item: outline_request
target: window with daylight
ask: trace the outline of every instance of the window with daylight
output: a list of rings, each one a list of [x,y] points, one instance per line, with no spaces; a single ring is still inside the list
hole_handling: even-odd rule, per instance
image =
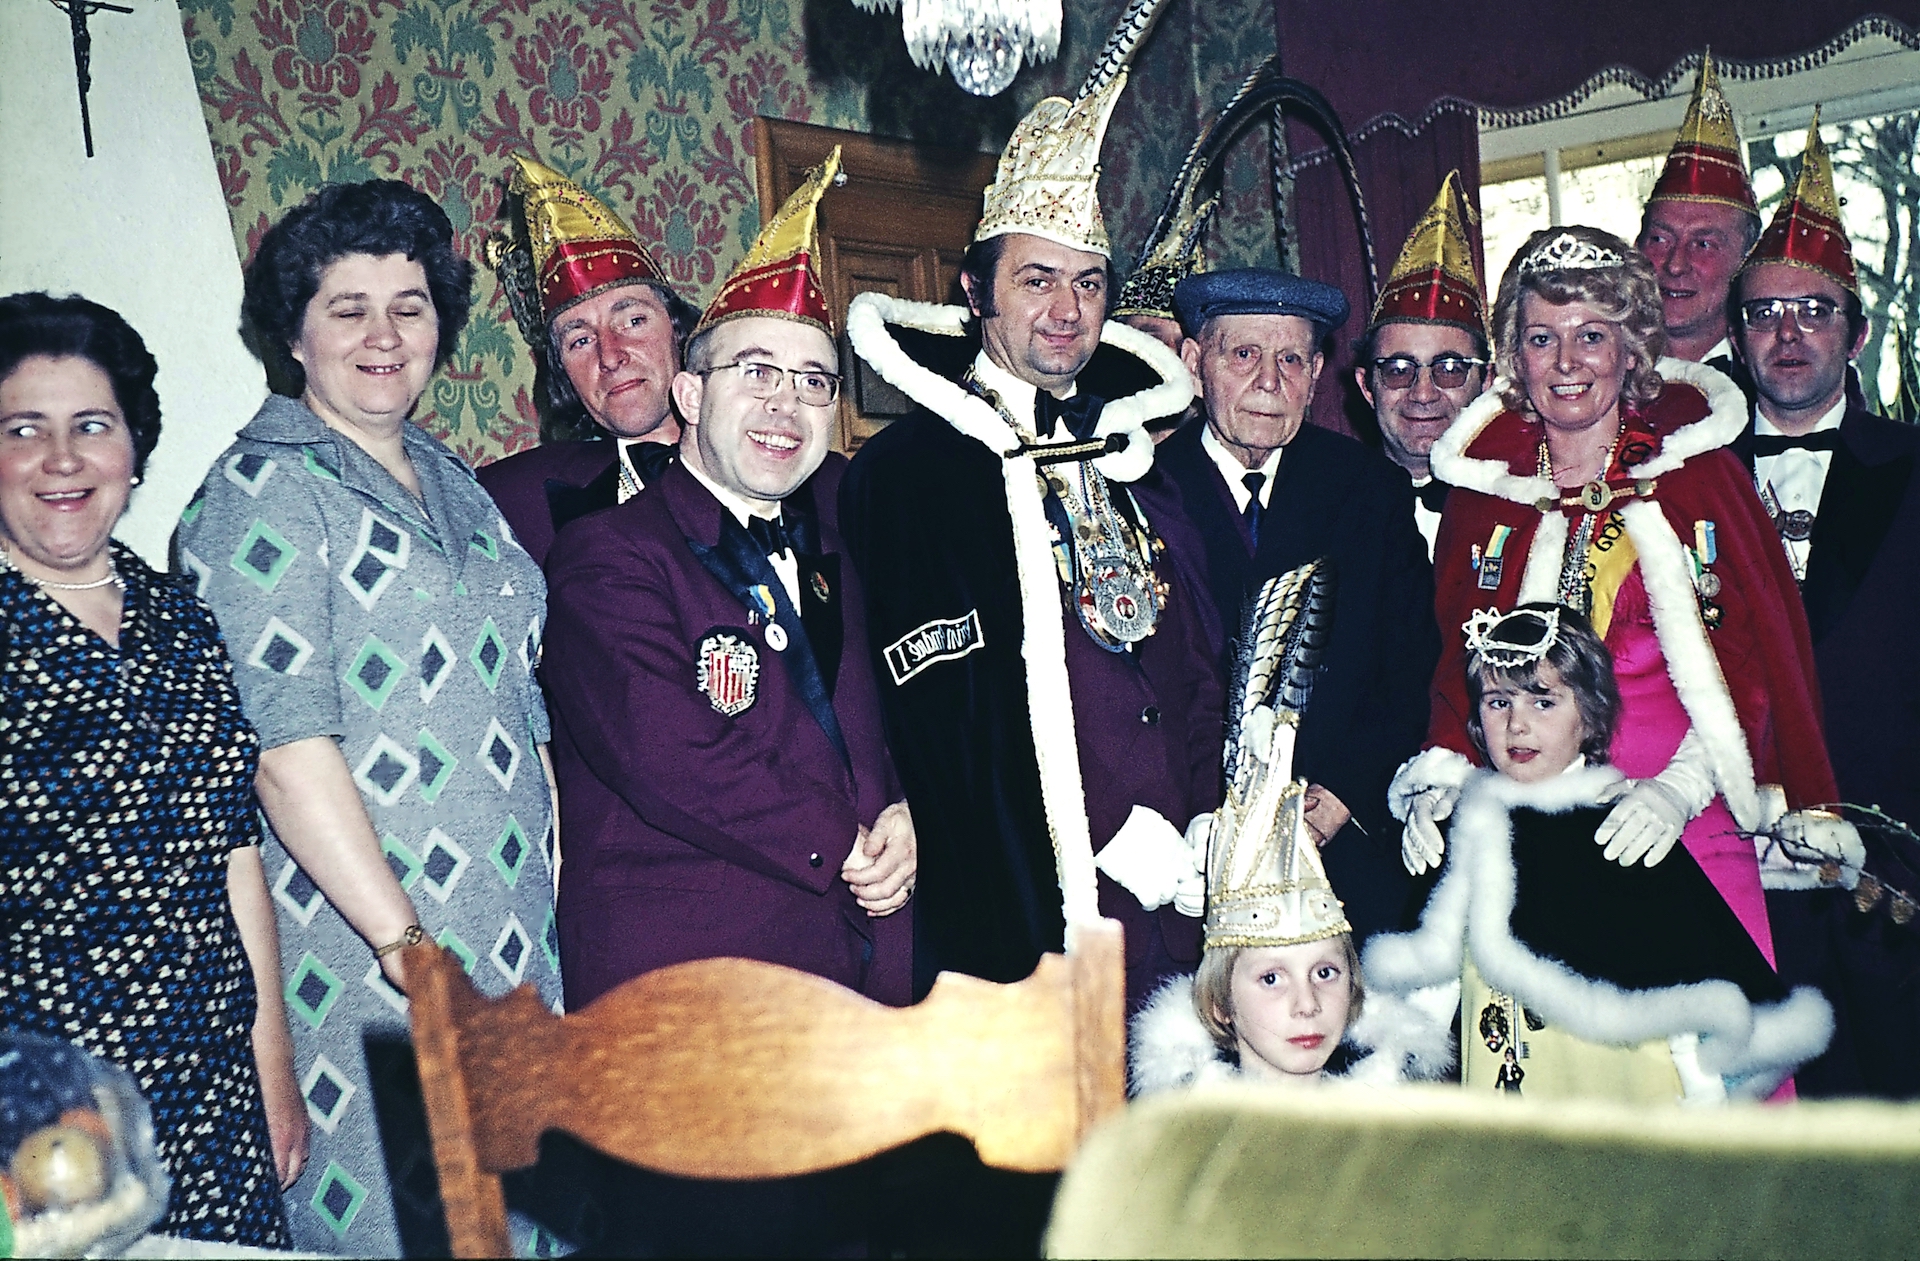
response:
[[[1920,327],[1920,57],[1920,52],[1870,34],[1813,66],[1759,67],[1716,63],[1724,90],[1736,112],[1764,221],[1771,217],[1796,171],[1814,106],[1820,106],[1823,138],[1833,159],[1844,224],[1852,241],[1863,300],[1874,330],[1857,362],[1868,403],[1903,419],[1920,422],[1920,365],[1914,344]],[[1676,68],[1657,89],[1641,80],[1591,81],[1562,108],[1557,104],[1502,115],[1483,112],[1481,134],[1483,231],[1490,290],[1528,234],[1549,224],[1586,223],[1634,239],[1642,207],[1660,173],[1686,107],[1698,67],[1697,57]]]

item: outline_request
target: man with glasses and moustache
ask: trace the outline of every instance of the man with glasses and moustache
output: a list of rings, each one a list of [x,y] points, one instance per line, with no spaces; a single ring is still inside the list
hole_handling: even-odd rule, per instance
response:
[[[1159,447],[1158,463],[1175,483],[1204,547],[1210,590],[1226,627],[1239,628],[1245,595],[1265,581],[1315,559],[1330,560],[1335,590],[1328,648],[1299,740],[1295,771],[1308,780],[1307,818],[1357,936],[1406,927],[1414,898],[1386,806],[1388,785],[1400,764],[1419,750],[1428,718],[1428,686],[1439,652],[1429,557],[1411,516],[1406,475],[1356,441],[1304,422],[1324,361],[1321,344],[1349,315],[1345,296],[1329,286],[1272,269],[1244,269],[1194,275],[1177,285],[1173,300],[1184,330],[1183,358],[1200,387],[1205,422],[1185,427]]]
[[[1447,487],[1433,478],[1429,460],[1433,445],[1466,405],[1483,392],[1488,380],[1489,352],[1484,313],[1484,290],[1467,233],[1457,171],[1449,172],[1432,206],[1416,223],[1375,306],[1369,327],[1357,346],[1355,378],[1363,398],[1374,411],[1386,457],[1409,475],[1415,492],[1414,517],[1431,557]]]
[[[1827,743],[1842,796],[1848,802],[1876,805],[1909,824],[1920,824],[1920,659],[1912,650],[1912,629],[1920,619],[1920,430],[1848,403],[1847,371],[1870,333],[1816,115],[1797,182],[1732,285],[1735,348],[1757,389],[1752,428],[1734,446],[1751,464],[1763,504],[1775,520],[1805,603],[1822,693]],[[1848,890],[1830,888],[1768,895],[1783,978],[1821,986],[1836,1006],[1836,1034],[1830,1051],[1796,1074],[1800,1093],[1814,1097],[1861,1093],[1904,1099],[1920,1096],[1920,999],[1911,979],[1920,972],[1920,940],[1881,913],[1859,915]],[[1887,863],[1868,835],[1869,866],[1885,872],[1902,870]]]

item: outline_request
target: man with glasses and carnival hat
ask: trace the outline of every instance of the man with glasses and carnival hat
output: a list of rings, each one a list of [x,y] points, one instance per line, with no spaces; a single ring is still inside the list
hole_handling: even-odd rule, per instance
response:
[[[545,419],[543,445],[482,467],[477,474],[526,549],[541,564],[559,528],[582,515],[624,502],[656,479],[674,456],[681,432],[668,397],[685,341],[700,313],[672,290],[659,266],[619,217],[574,181],[530,157],[517,155],[508,183],[509,228],[488,242],[488,252],[536,365],[536,390]]]
[[[1309,783],[1307,818],[1358,935],[1402,927],[1414,901],[1386,810],[1386,788],[1399,764],[1419,749],[1427,721],[1427,684],[1438,656],[1429,559],[1414,522],[1407,477],[1353,439],[1304,423],[1325,360],[1321,345],[1349,316],[1348,302],[1335,288],[1274,269],[1250,268],[1191,275],[1175,288],[1174,303],[1184,330],[1183,358],[1200,387],[1203,421],[1185,426],[1158,449],[1162,471],[1176,486],[1204,548],[1209,587],[1224,626],[1239,628],[1245,596],[1262,582],[1322,557],[1329,559],[1335,596],[1325,664],[1300,736],[1297,769]]]
[[[1450,171],[1431,207],[1415,225],[1374,308],[1370,324],[1357,345],[1355,376],[1360,392],[1375,414],[1385,456],[1408,474],[1415,490],[1414,518],[1431,556],[1447,487],[1433,478],[1429,460],[1433,443],[1487,384],[1490,361],[1484,309],[1484,290],[1466,226],[1470,217],[1459,187],[1457,171]]]
[[[837,169],[837,150],[776,216],[700,320],[672,390],[686,424],[679,457],[642,497],[564,527],[552,548],[545,681],[554,712],[556,772],[567,821],[556,915],[568,1006],[576,1009],[630,977],[683,960],[734,955],[788,965],[893,1003],[908,1000],[908,931],[899,911],[912,889],[914,837],[883,743],[857,583],[833,526],[833,490],[843,459],[828,452],[840,379],[829,314],[813,269],[815,205]]]
[[[1637,248],[1654,265],[1659,281],[1669,357],[1705,363],[1739,378],[1732,357],[1727,305],[1730,282],[1760,233],[1759,215],[1732,109],[1721,88],[1710,56],[1706,54],[1677,139],[1644,210]]]
[[[1149,336],[1107,320],[1110,248],[1095,196],[1100,141],[1125,80],[1124,72],[1075,101],[1045,99],[1019,124],[1002,157],[960,277],[969,307],[935,306],[864,293],[849,306],[848,339],[866,362],[920,406],[864,444],[841,493],[845,534],[865,582],[890,746],[919,824],[921,878],[915,904],[915,985],[922,993],[943,968],[1009,983],[1029,976],[1042,953],[1061,950],[1068,926],[1111,915],[1125,927],[1128,1000],[1137,1006],[1160,979],[1196,964],[1204,883],[1183,829],[1219,802],[1224,701],[1215,661],[1182,575],[1164,563],[1155,529],[1128,487],[1151,469],[1153,449],[1142,423],[1186,407],[1192,386],[1177,356]],[[1149,388],[1108,402],[1078,380],[1101,343],[1144,362],[1158,380]]]
[[[1774,519],[1805,604],[1821,689],[1828,749],[1844,800],[1878,806],[1908,824],[1920,824],[1920,659],[1910,648],[1920,609],[1920,430],[1871,413],[1848,400],[1849,363],[1870,333],[1816,111],[1798,178],[1732,285],[1735,317],[1734,345],[1757,390],[1752,428],[1733,444],[1753,469],[1762,504]],[[1797,1076],[1803,1095],[1870,1094],[1901,1098],[1920,1097],[1920,1001],[1911,980],[1920,973],[1920,941],[1881,912],[1864,916],[1851,910],[1852,894],[1844,888],[1769,894],[1783,974],[1823,985],[1837,1007],[1834,1049]]]

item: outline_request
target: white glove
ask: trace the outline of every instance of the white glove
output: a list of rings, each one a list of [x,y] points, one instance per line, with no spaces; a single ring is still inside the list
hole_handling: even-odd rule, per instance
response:
[[[1197,873],[1186,838],[1156,811],[1136,804],[1122,827],[1094,859],[1097,868],[1135,895],[1144,909],[1152,911],[1176,899],[1183,885],[1199,880],[1204,901],[1204,877]]]
[[[1858,885],[1866,855],[1856,826],[1838,815],[1818,810],[1801,810],[1782,815],[1767,832],[1755,835],[1763,889],[1802,890],[1818,888],[1834,883],[1850,890]],[[1832,881],[1823,878],[1822,869],[1831,863],[1834,869]]]
[[[1444,852],[1444,841],[1437,824],[1450,816],[1463,786],[1474,770],[1463,755],[1442,747],[1426,749],[1400,767],[1389,788],[1389,808],[1393,815],[1405,823],[1402,840],[1403,861],[1410,873],[1417,875],[1439,864]]]
[[[1216,813],[1209,812],[1197,816],[1189,823],[1185,837],[1193,870],[1192,877],[1182,879],[1173,900],[1176,909],[1180,914],[1199,919],[1205,912],[1206,896],[1206,866],[1212,836],[1217,823]]]
[[[1695,732],[1690,729],[1664,770],[1654,777],[1634,780],[1596,832],[1594,840],[1603,847],[1604,857],[1626,867],[1642,861],[1649,868],[1661,862],[1679,839],[1687,823],[1705,809],[1717,792],[1707,759]]]
[[[1417,875],[1440,865],[1444,852],[1444,838],[1438,825],[1440,821],[1450,817],[1460,792],[1457,786],[1436,786],[1422,790],[1408,802],[1406,820],[1402,836],[1403,863],[1410,874]]]

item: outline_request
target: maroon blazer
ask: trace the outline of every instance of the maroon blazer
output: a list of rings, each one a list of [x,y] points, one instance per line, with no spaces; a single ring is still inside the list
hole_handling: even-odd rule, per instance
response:
[[[480,467],[475,476],[495,501],[523,547],[543,566],[559,527],[594,510],[615,506],[617,498],[616,442],[604,439],[549,443]]]
[[[885,1002],[910,999],[911,908],[876,921],[859,908],[838,871],[858,832],[901,795],[884,744],[857,579],[835,528],[834,494],[844,458],[829,455],[831,464],[789,500],[789,519],[806,499],[818,497],[818,581],[802,581],[803,610],[794,610],[768,563],[716,499],[681,465],[670,466],[649,493],[563,528],[548,559],[549,611],[544,665],[563,818],[558,924],[566,1002],[576,1009],[627,978],[676,962],[718,956],[750,957],[818,974]],[[843,642],[815,656],[811,645],[825,642],[831,612]],[[755,585],[776,603],[772,619],[756,604]],[[768,641],[775,619],[787,643],[783,652]]]

